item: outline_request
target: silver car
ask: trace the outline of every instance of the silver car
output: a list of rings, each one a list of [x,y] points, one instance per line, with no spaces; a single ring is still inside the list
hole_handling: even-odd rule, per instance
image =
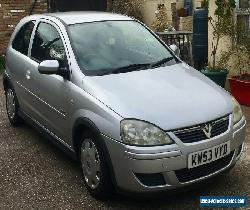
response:
[[[189,186],[217,175],[233,167],[239,158],[243,148],[246,121],[239,104],[233,97],[199,72],[183,62],[148,28],[138,21],[122,15],[94,12],[70,12],[28,16],[22,19],[15,29],[6,52],[6,69],[3,82],[6,95],[6,105],[8,117],[12,125],[16,126],[22,124],[23,120],[32,124],[73,157],[80,160],[86,187],[92,195],[98,198],[105,197],[115,190],[121,192],[148,193],[166,191]]]

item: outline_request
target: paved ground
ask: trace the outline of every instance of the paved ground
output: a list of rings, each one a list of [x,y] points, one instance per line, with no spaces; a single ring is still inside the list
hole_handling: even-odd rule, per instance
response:
[[[20,128],[12,128],[9,123],[5,111],[5,103],[2,85],[2,79],[0,75],[0,209],[92,209],[174,209],[178,210],[195,209],[199,209],[199,195],[245,195],[250,196],[250,124],[247,124],[247,139],[245,149],[241,159],[234,169],[229,174],[217,178],[205,186],[189,192],[180,194],[163,199],[137,199],[120,196],[115,196],[112,200],[104,202],[97,201],[91,197],[83,186],[81,176],[81,172],[78,165],[36,132],[35,130],[27,126]],[[243,107],[244,112],[250,123],[250,108]],[[249,205],[248,209],[250,209],[250,200]]]

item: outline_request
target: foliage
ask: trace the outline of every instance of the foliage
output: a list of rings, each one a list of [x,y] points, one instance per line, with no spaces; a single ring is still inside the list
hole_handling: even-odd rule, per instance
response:
[[[154,21],[152,25],[152,28],[155,30],[153,31],[161,32],[165,30],[172,30],[172,27],[168,20],[166,7],[165,6],[164,4],[158,4],[158,6],[156,12],[155,11],[156,16]]]
[[[0,73],[5,67],[5,60],[3,56],[0,56]]]
[[[143,19],[141,11],[143,3],[146,0],[114,0],[112,4],[112,10],[114,13],[118,13],[126,15],[132,17],[141,21],[143,21]]]
[[[249,29],[247,24],[243,22],[241,22],[239,18],[235,20],[235,17],[230,15],[230,12],[227,8],[226,12],[226,16],[227,22],[223,23],[228,25],[223,27],[223,31],[224,35],[226,35],[230,37],[232,45],[227,50],[223,52],[219,62],[219,66],[223,66],[230,69],[235,68],[238,70],[239,75],[243,75],[248,72],[250,71],[250,29]],[[232,2],[230,4],[234,6]],[[221,13],[220,9],[218,12]]]
[[[236,7],[236,5],[235,0],[216,0],[215,3],[217,7],[214,14],[215,16],[214,18],[210,17],[209,16],[209,21],[213,28],[212,50],[211,54],[212,58],[212,64],[208,66],[211,69],[216,69],[221,70],[220,66],[216,65],[216,58],[218,50],[218,47],[222,37],[226,35],[232,36],[234,29],[234,18],[233,20],[234,15],[234,11]]]
[[[221,66],[224,66],[224,68],[237,68],[238,70],[239,75],[243,75],[249,72],[250,66],[250,56],[249,52],[246,51],[245,48],[241,48],[239,52],[237,49],[235,49],[231,51],[225,51],[223,52],[219,62]]]
[[[227,68],[237,68],[239,75],[243,75],[250,71],[250,31],[247,26],[243,24],[237,23],[238,24],[234,24],[234,31],[231,32],[232,45],[229,49],[229,50],[223,52],[221,58],[219,62],[221,64],[218,64]]]

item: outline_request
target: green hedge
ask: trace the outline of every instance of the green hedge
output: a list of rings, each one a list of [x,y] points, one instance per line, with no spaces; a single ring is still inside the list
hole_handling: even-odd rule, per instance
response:
[[[3,56],[0,56],[0,73],[5,67],[5,60]]]

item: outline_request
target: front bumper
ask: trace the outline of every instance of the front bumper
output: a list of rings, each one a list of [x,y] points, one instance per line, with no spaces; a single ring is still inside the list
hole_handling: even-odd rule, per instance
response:
[[[229,131],[210,139],[192,143],[184,143],[171,132],[167,133],[175,140],[176,144],[163,146],[144,147],[130,146],[121,143],[103,135],[104,140],[110,155],[117,186],[120,190],[138,193],[157,192],[180,188],[212,177],[220,173],[233,166],[239,158],[242,151],[242,147],[245,137],[245,129],[246,121],[244,117],[234,127],[231,122]],[[187,158],[188,154],[215,146],[228,141],[230,140],[230,144],[231,156],[220,160],[221,167],[211,165],[212,169],[212,172],[207,174],[200,174],[193,176],[193,173],[197,173],[197,170],[192,172],[187,169]],[[179,178],[182,171],[185,172],[186,179]],[[209,169],[204,168],[206,172]]]

